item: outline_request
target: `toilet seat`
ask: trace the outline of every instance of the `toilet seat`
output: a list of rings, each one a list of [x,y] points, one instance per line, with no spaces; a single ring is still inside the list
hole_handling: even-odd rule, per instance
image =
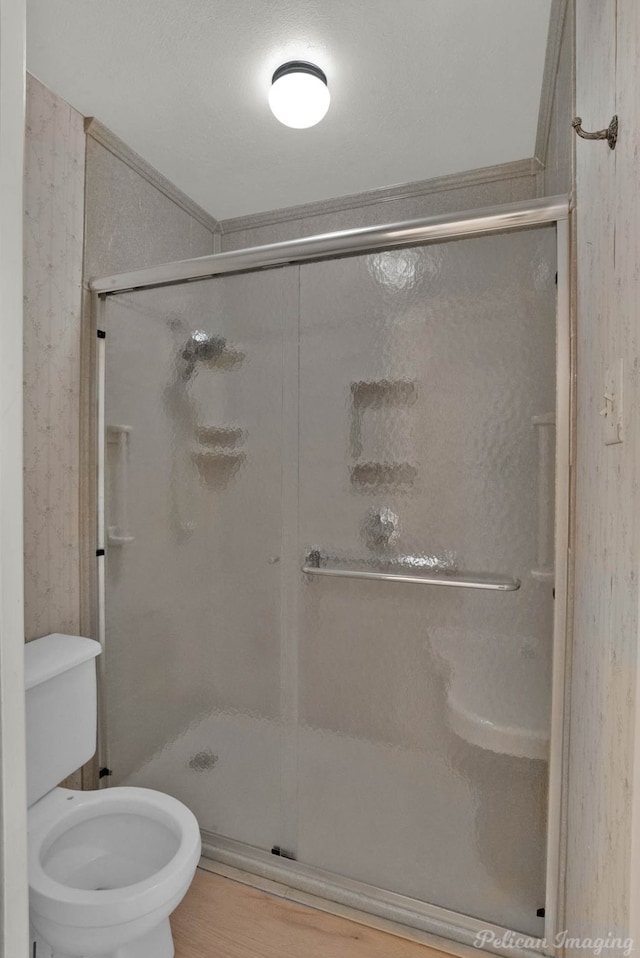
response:
[[[190,810],[174,798],[153,790],[135,787],[118,787],[110,789],[87,792],[58,788],[47,794],[29,810],[29,880],[32,912],[45,919],[78,928],[103,928],[138,920],[162,908],[181,890],[180,898],[191,880],[199,858],[201,844],[198,824]],[[110,886],[91,888],[92,878],[108,872]],[[133,843],[131,858],[126,855],[126,837]]]

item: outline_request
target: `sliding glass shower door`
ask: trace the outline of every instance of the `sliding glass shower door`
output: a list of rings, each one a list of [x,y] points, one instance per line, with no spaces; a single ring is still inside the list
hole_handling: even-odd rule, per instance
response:
[[[444,583],[468,576],[480,585],[502,583],[510,591],[311,575],[302,582],[299,630],[299,679],[298,856],[337,873],[500,924],[534,932],[542,927],[535,911],[544,905],[546,762],[549,731],[552,636],[552,552],[538,553],[553,537],[553,454],[548,455],[555,405],[555,238],[553,230],[474,239],[301,267],[300,454],[300,549],[318,549],[325,570],[428,574],[432,562],[448,570]]]
[[[106,313],[106,704],[108,758],[114,783],[138,783],[176,794],[190,806],[205,829],[265,848],[277,843],[280,828],[281,692],[281,559],[283,430],[282,403],[285,340],[297,336],[298,286],[295,270],[137,292],[110,298]]]
[[[249,856],[274,849],[308,867],[403,896],[409,909],[423,902],[533,934],[541,933],[545,888],[546,803],[553,631],[556,229],[546,228],[353,257],[109,296],[106,308],[106,734],[112,783],[156,786],[191,806],[213,845],[219,837]]]

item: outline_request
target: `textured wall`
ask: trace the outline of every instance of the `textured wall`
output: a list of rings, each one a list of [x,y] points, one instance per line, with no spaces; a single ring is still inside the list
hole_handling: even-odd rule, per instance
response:
[[[82,116],[32,77],[28,76],[25,151],[24,312],[24,392],[25,632],[28,639],[55,631],[76,633],[79,627],[78,520],[80,341],[84,176],[84,137]]]
[[[182,205],[156,186],[157,175],[149,166],[144,173],[144,162],[113,136],[109,136],[110,147],[92,137],[90,126],[87,137],[85,248],[84,276],[86,281],[96,277],[147,266],[214,253],[214,233],[201,220],[197,219]],[[128,162],[132,156],[136,158],[135,168]]]
[[[621,116],[621,135],[614,153],[603,143],[577,140],[578,372],[576,590],[571,706],[568,828],[567,925],[572,934],[623,934],[629,927],[632,900],[630,895],[631,785],[633,766],[633,721],[638,625],[639,508],[638,495],[638,392],[640,293],[638,222],[640,218],[638,134],[640,100],[637,71],[640,52],[640,7],[636,0],[582,0],[577,6],[576,61],[576,109],[588,130],[606,126],[615,111]],[[608,447],[603,444],[601,416],[607,366],[624,357],[625,442]]]
[[[575,29],[575,0],[568,0],[560,41],[559,53],[553,88],[553,95],[546,147],[543,159],[545,169],[543,179],[545,195],[551,196],[568,193],[572,190],[574,145],[575,135],[571,127],[571,121],[574,115],[574,80],[575,58],[574,51]]]

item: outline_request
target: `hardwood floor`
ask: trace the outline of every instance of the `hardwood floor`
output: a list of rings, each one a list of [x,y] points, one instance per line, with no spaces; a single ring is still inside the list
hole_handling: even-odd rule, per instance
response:
[[[445,958],[444,953],[428,947],[358,923],[285,900],[231,880],[199,870],[187,895],[171,918],[177,958]]]

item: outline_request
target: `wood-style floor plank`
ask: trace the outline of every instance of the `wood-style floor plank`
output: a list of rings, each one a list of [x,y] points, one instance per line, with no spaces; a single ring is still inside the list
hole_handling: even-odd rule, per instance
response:
[[[445,958],[444,953],[361,924],[282,899],[234,881],[199,870],[188,893],[171,918],[177,958]]]

